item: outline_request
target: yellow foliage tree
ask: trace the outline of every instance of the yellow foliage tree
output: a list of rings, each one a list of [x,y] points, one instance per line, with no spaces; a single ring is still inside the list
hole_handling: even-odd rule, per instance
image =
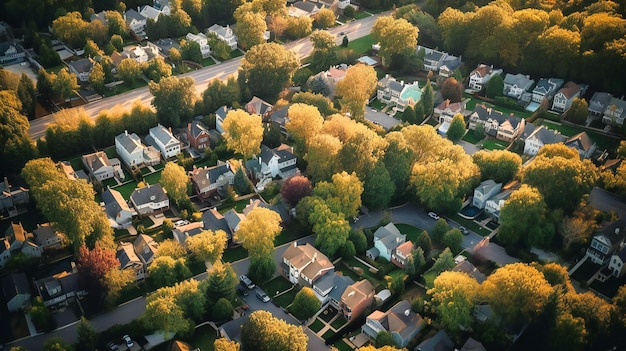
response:
[[[362,120],[364,117],[365,104],[375,91],[378,80],[374,69],[370,66],[362,64],[358,64],[352,66],[348,69],[344,78],[338,83],[336,95],[341,97],[342,104],[355,120]]]
[[[274,211],[266,208],[257,207],[250,211],[245,219],[240,222],[239,227],[235,234],[238,241],[241,241],[251,257],[263,257],[269,255],[274,249],[274,237],[279,234],[282,229],[280,224],[281,220],[280,215]]]
[[[249,159],[255,154],[260,153],[260,147],[263,137],[263,129],[262,120],[259,115],[252,115],[243,110],[237,109],[228,112],[223,123],[224,134],[228,147],[232,150],[243,155],[245,159]]]

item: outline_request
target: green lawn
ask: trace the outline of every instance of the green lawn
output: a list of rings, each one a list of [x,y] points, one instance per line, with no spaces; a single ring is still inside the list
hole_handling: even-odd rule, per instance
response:
[[[335,332],[331,331],[333,330],[330,330],[330,329],[326,331],[322,336],[323,339],[326,340],[335,334]]]
[[[159,183],[159,182],[161,178],[161,171],[157,171],[157,172],[151,174],[143,177],[144,181],[144,183],[152,185],[155,184]]]
[[[274,240],[274,245],[279,246],[292,241],[306,236],[310,234],[308,230],[304,228],[296,221],[292,221],[288,226],[284,228],[281,232]]]
[[[279,293],[287,290],[293,287],[293,284],[283,277],[279,276],[261,285],[263,289],[269,296],[273,297]]]
[[[342,340],[338,340],[334,345],[339,351],[351,351],[353,350],[352,347],[351,347]]]
[[[387,105],[377,99],[375,99],[368,105],[371,107],[380,110],[384,109],[386,106]]]
[[[399,277],[403,277],[407,274],[404,271],[398,268],[388,273],[388,275],[394,279],[394,280],[398,278]]]
[[[325,324],[318,319],[316,317],[315,321],[308,326],[312,331],[316,333],[320,331],[324,326]]]
[[[485,138],[479,138],[475,136],[474,131],[470,130],[463,136],[462,140],[463,140],[475,145],[477,144]]]
[[[368,35],[361,38],[353,40],[354,41],[349,41],[348,46],[348,48],[352,49],[356,53],[360,55],[367,53],[372,47],[372,45],[376,43],[376,40],[370,35]]]
[[[463,218],[456,213],[448,216],[450,219],[458,223],[468,229],[475,232],[483,237],[488,235],[492,232],[491,231],[482,227],[474,221]]]
[[[343,260],[343,262],[349,266],[354,267],[358,267],[362,269],[363,271],[363,278],[370,280],[374,285],[380,284],[380,280],[375,276],[375,274],[369,271],[369,267],[366,266],[360,262],[353,258],[349,258],[351,259]]]
[[[435,278],[439,275],[437,273],[433,271],[426,272],[428,273],[423,274],[423,276],[425,283],[426,288],[431,288],[434,286],[434,282]]]
[[[240,51],[242,50],[236,49],[232,51],[231,51],[230,55],[232,59],[233,58],[239,57],[245,55]]]
[[[213,345],[217,335],[217,332],[210,325],[206,325],[196,329],[190,343],[193,349],[198,349],[204,351],[213,351],[214,349]]]
[[[115,187],[111,186],[117,191],[120,192],[122,196],[125,200],[129,200],[130,196],[137,186],[137,184],[134,180],[124,184],[120,186]]]
[[[216,63],[213,58],[209,57],[207,58],[202,60],[201,63],[203,67],[211,66],[212,65],[216,64]]]
[[[297,293],[295,289],[292,290],[278,297],[273,299],[275,303],[284,308],[287,308],[293,301]]]
[[[417,239],[418,235],[422,233],[423,229],[418,228],[414,226],[407,224],[400,223],[396,224],[396,226],[401,233],[407,235],[407,239],[415,243]]]
[[[344,325],[348,322],[347,321],[342,315],[340,315],[332,322],[331,326],[335,329],[338,330]]]
[[[502,112],[505,115],[509,115],[512,113],[518,117],[527,118],[531,116],[533,112],[525,111],[520,111],[509,109],[505,107],[495,105],[475,98],[469,95],[464,94],[464,98],[468,98],[471,100],[467,102],[466,107],[469,110],[473,110],[477,104],[484,104],[485,106],[493,108],[494,110]]]
[[[592,140],[597,144],[597,148],[601,150],[607,149],[608,150],[612,150],[616,148],[619,143],[619,140],[596,132],[591,131],[587,131],[587,133]],[[567,125],[553,122],[545,120],[540,123],[550,129],[556,130],[560,132],[564,135],[569,137],[584,131],[584,129],[574,126]]]
[[[223,261],[231,263],[245,258],[248,256],[247,251],[243,246],[238,246],[240,247],[226,249],[224,252],[223,257]]]
[[[355,13],[355,19],[360,19],[368,17],[370,17],[370,14],[369,14],[364,11],[360,11]]]
[[[496,140],[490,139],[491,140],[487,140],[483,143],[483,147],[484,149],[493,150],[503,150],[505,149],[511,144],[500,140]]]
[[[344,262],[340,262],[342,269],[337,268],[342,272],[342,274],[349,277],[355,281],[358,281],[362,279],[356,274],[356,273],[349,269],[345,263]]]
[[[125,84],[121,84],[114,87],[110,89],[107,89],[104,94],[104,97],[108,97],[123,93],[132,90],[142,87],[147,86],[147,84],[143,79],[139,79],[131,84],[132,85]]]

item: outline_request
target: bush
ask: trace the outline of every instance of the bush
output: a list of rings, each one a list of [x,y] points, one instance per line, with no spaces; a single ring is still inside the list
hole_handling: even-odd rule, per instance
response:
[[[507,108],[513,109],[519,111],[524,111],[524,108],[519,105],[516,100],[507,97],[501,96],[495,97],[494,104]]]
[[[290,312],[297,318],[301,320],[306,320],[314,316],[320,308],[320,303],[312,289],[305,287],[297,293],[292,304],[290,308]]]
[[[220,321],[231,320],[233,313],[233,307],[231,302],[224,298],[220,298],[212,307],[211,311],[213,320],[216,321]]]

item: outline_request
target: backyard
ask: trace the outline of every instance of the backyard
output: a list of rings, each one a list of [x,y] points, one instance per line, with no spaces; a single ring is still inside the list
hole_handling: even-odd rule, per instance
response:
[[[401,223],[397,223],[396,226],[401,233],[406,235],[408,240],[412,241],[414,244],[417,240],[417,238],[422,232],[424,230],[411,225]]]
[[[493,150],[503,150],[507,148],[507,147],[511,144],[500,140],[489,139],[484,142],[482,146],[484,149]]]
[[[591,131],[585,131],[589,136],[596,144],[598,149],[603,150],[612,150],[616,148],[619,142],[619,140],[611,137],[607,137],[606,135]],[[541,124],[550,129],[559,131],[564,135],[570,137],[585,130],[579,127],[578,127],[545,120],[541,120]]]

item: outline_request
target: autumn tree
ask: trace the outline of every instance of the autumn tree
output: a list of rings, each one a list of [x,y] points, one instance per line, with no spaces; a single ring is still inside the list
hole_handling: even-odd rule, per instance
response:
[[[21,113],[31,119],[35,117],[35,108],[37,101],[36,90],[32,80],[24,73],[22,73],[17,88],[16,92],[18,97],[22,104]]]
[[[292,104],[299,103],[315,106],[318,110],[324,117],[332,115],[338,112],[334,107],[332,102],[325,96],[320,93],[306,92],[299,92],[293,95],[291,100]]]
[[[297,103],[291,105],[288,110],[288,120],[285,126],[289,134],[294,140],[296,144],[296,152],[301,155],[306,154],[307,148],[306,149],[307,144],[314,136],[318,134],[322,127],[324,120],[316,106]]]
[[[576,243],[586,243],[591,236],[593,231],[596,227],[595,222],[592,221],[581,216],[565,216],[561,221],[558,232],[563,238],[563,245],[566,250],[572,245]]]
[[[551,262],[543,265],[537,263],[533,263],[534,267],[543,274],[548,283],[555,288],[560,288],[563,293],[571,292],[575,291],[570,278],[567,268],[555,262]]]
[[[566,113],[567,119],[572,122],[578,124],[584,124],[586,121],[589,113],[587,101],[583,98],[574,98],[570,107]]]
[[[306,320],[312,317],[319,311],[320,307],[320,302],[317,298],[314,291],[311,288],[305,287],[296,294],[294,299],[290,308],[291,313],[293,313],[295,317],[301,320]]]
[[[439,318],[437,320],[438,324],[443,328],[450,331],[458,331],[462,328],[469,327],[473,320],[473,313],[474,307],[478,300],[480,291],[479,284],[474,278],[463,272],[442,272],[434,281],[434,285],[432,289],[428,290],[428,294],[432,296],[431,300]]]
[[[379,54],[381,54],[383,66],[390,66],[392,55],[399,54],[406,50],[410,50],[415,51],[417,43],[419,29],[404,19],[395,19],[390,16],[383,16],[378,18],[372,29],[372,37],[380,43],[380,49]]]
[[[128,37],[130,29],[120,12],[116,11],[106,11],[105,18],[107,22],[108,28],[108,34],[112,36],[117,34],[124,38]]]
[[[101,247],[97,241],[94,247],[91,251],[84,245],[80,247],[78,258],[78,271],[85,277],[84,281],[89,283],[91,292],[102,292],[106,285],[106,275],[109,271],[120,268],[120,263],[116,257],[116,253],[114,250]]]
[[[307,16],[303,16],[297,17],[289,16],[287,19],[287,25],[286,32],[287,36],[293,39],[297,39],[305,37],[311,34],[313,22],[312,18]]]
[[[335,15],[333,11],[331,9],[327,8],[323,8],[318,11],[318,12],[314,19],[314,22],[317,28],[327,28],[332,27],[335,23]]]
[[[238,79],[242,91],[247,91],[250,95],[254,95],[264,99],[273,100],[283,89],[289,85],[294,74],[300,64],[294,53],[284,48],[284,46],[274,43],[265,43],[253,47],[247,51],[241,62],[238,75]]]
[[[347,172],[336,173],[332,177],[332,183],[324,182],[318,183],[314,189],[314,194],[325,200],[336,213],[341,213],[343,217],[348,218],[356,217],[361,206],[361,195],[363,192],[363,185],[355,173],[348,174]]]
[[[88,35],[89,27],[88,29],[89,24],[83,20],[80,12],[74,11],[76,12],[71,12],[59,17],[52,22],[52,29],[54,34],[60,39],[69,45],[74,48],[79,48],[83,46]]]
[[[55,337],[48,339],[43,345],[43,350],[46,351],[74,351],[74,349],[71,345],[67,343],[60,337]]]
[[[205,231],[190,237],[185,241],[189,250],[200,261],[208,261],[214,263],[221,260],[222,255],[227,243],[227,234],[222,230],[218,230],[214,231],[210,230],[205,230]]]
[[[177,203],[188,198],[187,192],[187,188],[189,181],[187,174],[184,168],[173,162],[167,162],[161,174],[160,183],[166,191],[170,198]]]
[[[266,208],[258,207],[250,211],[245,219],[240,222],[238,230],[235,234],[238,240],[242,242],[244,247],[248,250],[250,257],[258,257],[268,255],[272,253],[274,249],[274,237],[279,234],[282,229],[280,224],[281,220],[279,214]]]
[[[506,245],[515,245],[520,244],[525,246],[540,245],[545,245],[549,243],[554,233],[544,228],[544,220],[546,213],[546,206],[542,194],[536,189],[525,184],[517,190],[513,192],[505,203],[501,210],[500,217],[500,230],[497,235],[500,240]]]
[[[180,78],[173,76],[161,79],[159,83],[153,82],[149,82],[149,89],[154,98],[151,103],[157,111],[157,116],[163,125],[175,127],[180,126],[183,122],[192,117],[194,110],[194,104],[196,99],[194,78],[186,77]]]
[[[243,350],[248,350],[271,351],[277,350],[294,351],[302,351],[306,350],[308,342],[308,337],[301,326],[295,326],[273,316],[270,312],[264,311],[256,311],[251,314],[249,318],[241,327],[241,338]]]
[[[102,94],[104,91],[105,85],[104,87],[105,81],[105,74],[102,66],[100,63],[96,62],[93,66],[88,79],[92,86],[98,93]]]
[[[284,201],[291,206],[295,207],[301,199],[312,194],[312,185],[309,179],[301,175],[297,175],[287,179],[281,186],[280,193]]]
[[[105,274],[104,279],[104,285],[107,291],[106,302],[107,306],[115,306],[120,295],[123,289],[130,284],[135,282],[136,276],[134,270],[120,269],[111,269]]]
[[[70,98],[79,87],[76,74],[72,73],[66,68],[62,68],[57,74],[52,84],[53,93],[54,97],[64,100]]]
[[[30,139],[28,132],[30,127],[27,117],[21,114],[22,105],[15,92],[3,89],[0,93],[0,99],[2,103],[0,110],[0,157],[5,161],[0,168],[6,172],[18,172],[29,159],[35,156],[36,151],[34,145]]]
[[[211,305],[221,298],[225,298],[230,301],[234,299],[236,293],[235,289],[238,283],[237,275],[232,267],[229,263],[222,263],[217,261],[214,265],[212,270],[208,274],[207,279],[201,283],[206,294],[208,300]]]
[[[451,122],[448,130],[446,134],[448,138],[452,141],[457,142],[463,137],[466,131],[466,126],[464,118],[462,114],[458,113],[454,115],[454,116]]]
[[[187,60],[198,63],[202,63],[202,54],[200,46],[198,42],[182,39],[180,47],[180,52],[183,60]]]
[[[238,40],[238,44],[245,50],[250,49],[265,42],[264,34],[267,29],[266,21],[262,13],[247,12],[237,19],[237,24],[235,27],[235,34]]]
[[[150,296],[147,301],[145,310],[142,319],[144,327],[153,331],[160,331],[167,335],[178,334],[188,335],[191,331],[193,326],[189,320],[185,318],[183,310],[177,305],[175,297],[170,295],[165,296],[159,295],[155,295],[155,297]]]
[[[153,81],[158,83],[163,78],[172,76],[172,66],[165,62],[162,57],[156,57],[147,62],[147,63],[144,67],[144,73],[147,78]]]
[[[318,134],[312,138],[308,145],[308,150],[304,157],[308,164],[307,169],[307,174],[313,182],[326,181],[330,180],[337,168],[336,162],[336,157],[343,146],[340,140],[333,136],[325,134]]]
[[[240,346],[237,342],[228,340],[227,338],[219,338],[214,341],[213,347],[215,351],[240,351]]]
[[[522,166],[522,159],[518,154],[505,150],[481,150],[472,155],[474,163],[479,167],[481,175],[481,180],[491,179],[498,183],[507,183],[515,178]]]
[[[441,95],[444,100],[449,100],[453,103],[462,101],[463,95],[463,87],[462,83],[458,82],[454,77],[449,77],[451,78],[446,78],[443,82],[441,86]]]
[[[263,136],[263,128],[261,116],[257,115],[252,115],[243,110],[237,109],[228,112],[222,126],[224,130],[224,135],[228,148],[243,155],[244,159],[250,159],[255,154],[260,153],[260,146]]]
[[[187,254],[186,249],[177,241],[173,239],[167,239],[160,243],[159,244],[159,256],[167,256],[175,259],[184,258]]]
[[[342,213],[333,212],[324,201],[318,199],[313,210],[309,215],[309,223],[313,226],[313,231],[316,235],[316,246],[324,253],[328,256],[333,256],[345,245],[349,235],[350,229],[349,223],[345,219]]]
[[[369,345],[360,348],[356,350],[359,351],[402,351],[402,349],[398,349],[392,346],[389,346],[387,345],[377,348],[373,345]]]
[[[348,69],[344,78],[338,83],[336,93],[345,109],[351,113],[351,117],[357,120],[362,120],[364,117],[365,105],[367,101],[375,91],[377,83],[376,73],[372,67],[362,64],[358,64],[352,66]]]
[[[131,85],[137,80],[140,79],[142,72],[142,68],[140,64],[134,59],[130,58],[123,58],[116,68],[119,76],[126,84]]]

